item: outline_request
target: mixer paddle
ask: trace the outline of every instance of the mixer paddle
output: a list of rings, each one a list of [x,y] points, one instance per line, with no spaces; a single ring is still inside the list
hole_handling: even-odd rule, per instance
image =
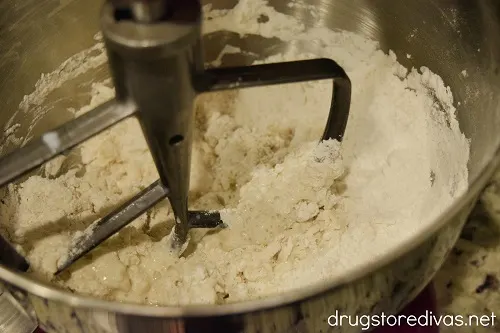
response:
[[[77,239],[66,260],[57,268],[59,273],[164,198],[169,199],[176,221],[170,238],[172,249],[180,255],[187,244],[189,229],[194,228],[211,228],[224,227],[218,212],[188,211],[188,195],[192,138],[194,119],[193,105],[196,96],[203,93],[224,90],[329,79],[333,81],[333,93],[327,122],[322,139],[342,140],[347,123],[351,99],[351,83],[343,68],[331,59],[317,59],[239,67],[205,69],[201,44],[201,5],[196,1],[170,1],[163,9],[168,10],[168,15],[158,15],[155,11],[156,5],[165,5],[165,0],[141,2],[140,10],[135,10],[130,1],[123,0],[117,8],[110,1],[105,4],[102,12],[101,25],[116,94],[116,100],[108,102],[30,143],[25,147],[0,160],[0,186],[11,182],[45,162],[132,115],[138,118],[159,175],[160,179],[85,231],[83,236]]]
[[[195,86],[199,92],[206,92],[300,82],[325,79],[334,79],[333,93],[327,123],[321,140],[337,139],[335,140],[342,141],[348,117],[351,89],[350,82],[342,68],[331,59],[315,59],[272,64],[238,67],[208,69],[196,77]],[[158,180],[126,203],[102,219],[98,223],[87,228],[81,237],[75,240],[64,262],[59,265],[56,274],[60,274],[79,259],[137,218],[161,200],[168,197],[170,190]],[[187,230],[194,228],[222,228],[227,226],[221,221],[219,212],[195,211],[188,211],[188,217]]]

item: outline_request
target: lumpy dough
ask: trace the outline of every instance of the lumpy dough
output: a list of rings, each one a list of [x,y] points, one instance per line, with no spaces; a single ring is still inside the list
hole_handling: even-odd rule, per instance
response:
[[[43,174],[33,176],[18,185],[11,185],[2,202],[1,217],[5,233],[29,259],[35,277],[58,284],[74,292],[110,300],[155,304],[218,304],[260,298],[336,278],[389,252],[426,226],[467,188],[468,142],[458,127],[451,93],[440,78],[425,68],[408,71],[398,64],[394,54],[384,54],[375,43],[353,34],[323,30],[296,32],[298,26],[262,5],[259,10],[244,12],[241,8],[212,19],[211,24],[230,26],[231,16],[251,33],[276,31],[282,34],[289,23],[292,38],[307,40],[312,35],[326,46],[317,56],[332,57],[345,68],[353,83],[352,107],[347,130],[342,144],[335,141],[318,142],[324,129],[332,91],[331,82],[318,82],[250,89],[206,95],[197,101],[196,126],[192,163],[190,205],[191,209],[220,209],[229,228],[220,231],[192,230],[190,246],[182,258],[173,257],[167,249],[166,237],[173,227],[173,216],[167,201],[160,203],[81,260],[59,278],[52,278],[57,265],[67,254],[69,245],[86,227],[157,179],[157,173],[137,122],[131,118],[83,144],[68,155],[59,157],[45,166]],[[76,113],[81,114],[112,97],[114,91],[104,83],[95,83],[90,105]],[[266,59],[271,62],[313,57],[291,52]],[[256,26],[251,18],[262,11],[271,21]],[[242,1],[249,7],[255,2]]]

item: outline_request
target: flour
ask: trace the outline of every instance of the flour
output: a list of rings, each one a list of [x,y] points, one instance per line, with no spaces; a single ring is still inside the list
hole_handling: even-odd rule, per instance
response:
[[[332,91],[331,82],[312,82],[217,93],[201,96],[196,107],[196,126],[192,163],[190,206],[194,209],[219,209],[228,228],[215,233],[204,230],[191,230],[192,247],[182,259],[170,255],[166,240],[175,222],[168,202],[162,202],[80,261],[70,271],[54,282],[75,292],[111,300],[155,304],[218,304],[265,297],[341,276],[388,253],[427,226],[467,188],[468,142],[459,129],[451,92],[439,77],[426,68],[408,71],[398,63],[394,54],[383,54],[376,43],[354,34],[318,28],[307,30],[296,19],[277,12],[261,0],[243,0],[231,11],[212,11],[206,6],[205,34],[223,29],[243,35],[252,34],[300,42],[314,40],[322,48],[313,54],[292,50],[263,60],[270,62],[330,56],[346,70],[353,83],[352,107],[344,142],[328,141],[317,144],[324,130]],[[33,176],[20,185],[12,185],[1,209],[1,219],[6,224],[10,239],[19,245],[30,261],[35,275],[50,281],[58,263],[65,258],[71,241],[93,222],[156,180],[158,176],[137,121],[130,118],[78,147],[79,161],[62,172],[67,156],[59,157],[44,168],[49,177]],[[94,84],[91,105],[74,112],[79,116],[114,96],[108,82]],[[270,19],[264,23],[257,22],[263,14]],[[225,49],[231,53],[238,49],[234,46]]]

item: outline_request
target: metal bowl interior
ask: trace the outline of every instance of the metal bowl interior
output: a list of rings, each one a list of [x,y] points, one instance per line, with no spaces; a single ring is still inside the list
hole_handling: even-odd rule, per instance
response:
[[[383,51],[393,50],[402,64],[408,68],[426,66],[443,78],[454,94],[461,128],[471,143],[471,155],[469,165],[469,176],[471,191],[453,205],[434,225],[421,233],[379,262],[368,264],[339,279],[292,293],[267,299],[226,306],[166,307],[154,307],[108,302],[75,295],[18,275],[0,266],[0,278],[41,297],[55,299],[70,305],[105,309],[115,311],[153,316],[209,315],[255,310],[301,299],[367,275],[410,250],[429,237],[446,223],[484,184],[498,162],[500,107],[500,3],[493,0],[453,0],[436,2],[432,0],[410,1],[372,0],[309,0],[305,4],[314,5],[319,14],[319,19],[310,14],[308,9],[301,7],[289,7],[286,0],[270,0],[269,4],[281,12],[299,17],[306,26],[323,26],[355,32],[379,41]],[[35,137],[47,130],[63,123],[72,117],[67,108],[77,108],[88,104],[91,82],[109,77],[105,62],[75,77],[69,78],[60,86],[50,88],[40,105],[30,104],[31,112],[17,112],[24,96],[33,92],[33,88],[43,73],[50,73],[71,56],[96,44],[94,37],[99,30],[100,0],[5,0],[0,3],[0,95],[1,104],[0,125],[6,129],[13,124],[22,124],[15,132],[16,137]],[[291,47],[312,49],[315,45],[286,44],[256,36],[239,36],[235,34],[218,32],[204,37],[206,61],[214,60],[227,43],[264,57]],[[247,64],[256,59],[240,55],[227,55],[223,60],[223,65]],[[12,132],[4,129],[2,154],[21,144],[12,138]],[[213,0],[212,9],[232,8],[236,2],[232,0]],[[35,126],[30,127],[33,119],[37,119]],[[460,75],[465,70],[469,75]]]

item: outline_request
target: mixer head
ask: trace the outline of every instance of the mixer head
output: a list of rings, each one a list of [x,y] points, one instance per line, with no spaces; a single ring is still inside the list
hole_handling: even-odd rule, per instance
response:
[[[351,94],[351,83],[343,69],[331,59],[320,59],[226,68],[204,68],[203,51],[201,45],[201,6],[197,0],[112,0],[104,5],[101,16],[101,26],[116,94],[114,99],[44,135],[0,160],[0,186],[7,184],[51,159],[130,116],[138,118],[160,177],[161,178],[129,201],[90,227],[73,245],[65,262],[59,265],[58,273],[97,246],[164,198],[168,198],[175,216],[175,225],[170,238],[172,250],[180,254],[187,244],[189,229],[225,227],[218,212],[188,211],[188,196],[194,110],[193,106],[196,96],[205,92],[317,80],[333,79],[333,93],[330,112],[322,139],[342,140],[349,113]]]

